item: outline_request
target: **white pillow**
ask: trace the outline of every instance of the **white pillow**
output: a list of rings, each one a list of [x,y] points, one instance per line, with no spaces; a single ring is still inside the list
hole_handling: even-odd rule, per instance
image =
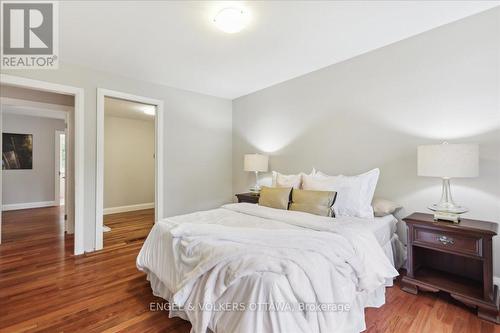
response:
[[[377,168],[360,175],[354,176],[346,176],[342,175],[334,176],[329,176],[318,171],[315,175],[303,175],[302,180],[302,188],[306,190],[312,190],[333,191],[337,192],[337,197],[333,207],[336,216],[348,216],[366,218],[374,218],[374,213],[371,204],[380,172]]]
[[[272,181],[272,187],[290,187],[298,189],[300,188],[302,181],[302,174],[291,175],[287,175],[279,173],[280,172],[273,171],[272,174],[273,174]]]
[[[307,174],[300,172],[302,173],[289,175],[282,174],[276,171],[272,171],[272,187],[290,187],[298,189],[300,189],[302,184],[302,177]],[[314,175],[317,171],[313,168],[310,175]]]
[[[375,217],[382,217],[393,213],[398,209],[402,207],[402,206],[396,203],[386,199],[380,198],[373,198],[372,205]]]

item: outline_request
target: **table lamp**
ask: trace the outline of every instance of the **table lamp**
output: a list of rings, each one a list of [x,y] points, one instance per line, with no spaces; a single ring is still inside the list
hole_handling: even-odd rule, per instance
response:
[[[260,191],[260,187],[258,183],[258,172],[266,172],[268,169],[268,156],[259,154],[245,154],[244,157],[244,171],[255,172],[256,181],[254,186],[249,190],[252,192],[257,193]]]
[[[478,177],[479,171],[479,149],[477,144],[449,144],[445,141],[443,144],[418,146],[418,176],[437,177],[442,178],[442,191],[441,200],[437,203],[427,207],[434,212],[434,219],[451,221],[458,224],[460,220],[460,215],[468,211],[465,207],[456,204],[452,198],[450,186],[450,178]]]

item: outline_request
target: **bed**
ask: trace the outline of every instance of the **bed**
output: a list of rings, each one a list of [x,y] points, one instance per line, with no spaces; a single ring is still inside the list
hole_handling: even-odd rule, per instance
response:
[[[404,248],[395,234],[397,220],[391,215],[370,220],[350,217],[330,218],[299,212],[280,210],[247,203],[225,205],[221,208],[168,218],[157,222],[148,236],[137,258],[137,268],[146,273],[154,294],[168,301],[170,305],[170,316],[177,316],[192,322],[192,332],[359,332],[365,330],[364,307],[381,307],[385,302],[385,289],[398,274],[396,269],[404,260]]]

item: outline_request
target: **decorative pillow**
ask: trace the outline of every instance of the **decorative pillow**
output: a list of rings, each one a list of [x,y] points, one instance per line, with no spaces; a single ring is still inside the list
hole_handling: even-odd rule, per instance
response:
[[[290,193],[292,189],[291,187],[269,187],[263,186],[261,189],[258,203],[259,205],[274,208],[287,210],[289,205],[290,197]]]
[[[272,186],[275,187],[285,187],[300,188],[302,181],[302,174],[297,174],[287,175],[279,173],[280,172],[273,171],[273,181]]]
[[[398,209],[402,207],[398,204],[389,200],[384,199],[380,198],[374,198],[372,202],[373,212],[374,210],[374,215],[377,217],[382,217],[393,213]]]
[[[306,190],[292,189],[292,200],[290,204],[289,210],[297,211],[301,211],[317,215],[333,217],[334,215],[332,207],[335,201],[336,197],[336,192],[332,191],[322,191]]]
[[[272,187],[288,187],[297,188],[297,189],[301,188],[303,175],[307,174],[303,173],[287,175],[274,171],[272,171]],[[313,168],[310,175],[314,175],[317,171]]]
[[[333,206],[335,216],[349,216],[365,218],[374,218],[374,213],[371,204],[380,172],[378,168],[360,175],[354,176],[346,176],[342,175],[336,176],[329,176],[320,172],[313,175],[304,175],[302,181],[302,188],[308,190],[333,191],[337,192],[337,198]]]

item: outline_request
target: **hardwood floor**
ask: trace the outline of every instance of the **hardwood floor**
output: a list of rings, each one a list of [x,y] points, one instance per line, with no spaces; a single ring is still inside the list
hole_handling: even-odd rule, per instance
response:
[[[145,238],[153,223],[153,211],[149,210],[105,216],[105,224],[113,229],[104,236],[105,250],[76,257],[72,255],[73,245],[72,237],[64,235],[62,215],[58,207],[3,212],[3,243],[0,247],[0,332],[158,332],[187,333],[190,329],[189,323],[177,318],[168,318],[168,313],[163,311],[149,312],[149,302],[163,302],[152,295],[144,274],[135,268],[135,259]],[[368,332],[469,332],[500,333],[500,327],[477,318],[473,311],[442,295],[423,293],[415,296],[404,292],[397,286],[387,289],[387,304],[379,309],[366,310]]]
[[[104,249],[109,249],[113,247],[119,247],[139,241],[141,246],[147,236],[154,223],[154,209],[148,209],[139,211],[113,214],[104,216],[104,224],[111,228],[111,232],[104,232]]]
[[[149,312],[149,303],[163,300],[153,296],[144,275],[135,268],[135,259],[146,236],[153,223],[154,212],[150,210],[105,216],[105,223],[113,229],[104,235],[105,250],[76,257],[72,255],[73,245],[73,238],[63,235],[63,222],[59,208],[48,208],[3,212],[3,242],[0,246],[0,332],[164,332],[187,333],[190,329],[189,323],[177,318],[169,319],[167,311]]]

